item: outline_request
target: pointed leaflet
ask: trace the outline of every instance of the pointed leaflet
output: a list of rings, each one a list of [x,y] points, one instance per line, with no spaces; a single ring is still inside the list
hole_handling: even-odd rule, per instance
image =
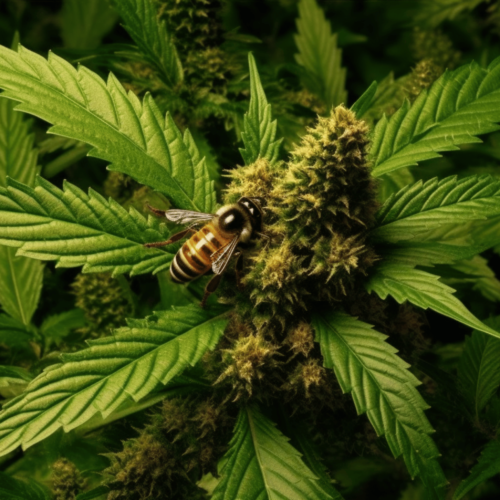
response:
[[[395,458],[402,455],[411,477],[419,476],[433,495],[427,498],[440,498],[441,487],[447,482],[436,459],[439,453],[429,434],[434,431],[424,414],[424,410],[428,407],[416,389],[420,383],[408,370],[409,366],[394,353],[398,351],[384,341],[387,337],[373,330],[371,326],[343,313],[327,313],[313,315],[313,324],[324,359],[325,367],[333,369],[344,393],[351,392],[358,414],[366,413],[379,436],[384,434]]]
[[[145,248],[143,243],[168,240],[168,232],[160,220],[150,216],[147,220],[132,207],[129,212],[112,199],[108,201],[91,189],[88,195],[70,183],[65,183],[63,192],[44,179],[37,177],[37,187],[33,189],[12,180],[8,189],[0,188],[0,244],[18,247],[18,254],[42,260],[56,260],[60,267],[84,266],[83,272],[111,272],[115,274],[127,273],[136,274],[157,272],[168,267],[174,255],[157,248]]]
[[[419,181],[402,189],[388,198],[376,215],[376,227],[371,234],[377,241],[392,242],[413,238],[422,234],[448,224],[461,224],[466,221],[482,219],[500,214],[500,180],[487,175],[485,176],[471,176],[459,180],[454,176],[439,180],[435,178],[423,183]]]
[[[14,366],[8,366],[0,365],[0,387],[6,387],[12,384],[26,384],[32,380],[33,376],[26,370],[20,367]]]
[[[111,30],[117,21],[117,15],[115,11],[111,9],[107,1],[99,0],[64,0],[61,15],[61,34],[65,48],[82,50],[93,49],[99,46],[103,37]]]
[[[174,87],[183,81],[183,70],[176,49],[166,28],[165,21],[160,21],[157,15],[157,7],[154,0],[113,0],[113,4],[125,22],[125,28],[148,60],[157,70],[162,80],[170,87]]]
[[[207,311],[197,306],[188,306],[156,314],[144,320],[129,320],[129,327],[117,329],[114,335],[89,342],[89,347],[79,352],[62,355],[62,363],[50,366],[29,385],[25,393],[4,405],[4,409],[0,416],[0,455],[6,454],[20,445],[26,448],[44,439],[61,427],[67,432],[83,424],[99,412],[105,418],[129,398],[138,401],[149,394],[159,383],[166,384],[186,368],[195,365],[207,350],[213,349],[222,335],[227,321],[220,309]]]
[[[500,333],[483,323],[472,314],[457,298],[453,296],[454,290],[440,282],[438,276],[402,264],[392,263],[388,263],[376,266],[365,285],[368,292],[375,291],[384,301],[389,294],[400,304],[408,301],[415,305],[424,309],[430,309],[456,320],[472,328],[477,329],[490,335],[500,338]]]
[[[215,206],[215,193],[204,162],[188,133],[183,136],[168,113],[164,118],[151,96],[147,95],[142,102],[131,92],[127,93],[112,73],[106,83],[96,74],[82,66],[77,70],[60,57],[50,54],[48,60],[20,46],[18,53],[0,46],[0,88],[5,89],[4,96],[22,102],[16,108],[39,117],[54,125],[50,130],[51,133],[83,141],[94,147],[90,155],[111,162],[110,169],[124,173],[168,196],[178,208],[211,213]]]
[[[500,340],[487,335],[477,330],[473,332],[471,337],[467,337],[465,343],[464,350],[459,362],[458,369],[458,381],[459,387],[467,402],[471,411],[472,416],[478,418],[481,411],[486,405],[500,385],[500,371],[498,367],[498,362],[500,358]],[[500,316],[485,321],[495,329],[500,330]]]
[[[240,411],[229,450],[224,458],[224,465],[221,475],[221,479],[212,496],[212,500],[231,500],[235,499],[256,500],[279,500],[300,499],[308,500],[331,499],[319,486],[314,475],[303,462],[299,454],[289,443],[287,438],[278,430],[273,423],[253,407],[243,407]]]
[[[378,85],[375,80],[368,88],[360,97],[350,108],[356,115],[358,119],[362,118],[365,113],[369,110],[377,92]]]
[[[455,491],[453,496],[453,500],[459,500],[465,496],[471,489],[492,477],[500,473],[500,441],[494,440],[488,443],[483,450],[476,465],[472,468],[470,475],[463,481],[459,485]]]
[[[249,52],[250,87],[251,95],[249,109],[245,115],[242,136],[245,147],[245,149],[240,148],[240,152],[246,164],[248,165],[254,162],[259,158],[265,158],[272,164],[277,160],[282,139],[275,141],[277,125],[277,120],[272,121],[271,106],[267,101],[260,79],[256,64],[253,55]]]
[[[43,266],[35,260],[15,256],[15,250],[0,245],[0,304],[5,312],[18,319],[25,325],[29,324],[39,301],[43,277]],[[8,176],[25,183],[32,185],[35,179],[37,163],[37,151],[33,148],[34,136],[30,130],[30,124],[24,118],[22,113],[14,111],[14,103],[5,99],[0,98],[0,186],[6,186]]]
[[[347,93],[345,89],[346,69],[341,67],[342,50],[337,47],[337,34],[332,34],[330,23],[325,17],[324,13],[315,0],[301,0],[298,5],[299,17],[296,21],[298,33],[294,38],[299,52],[295,57],[297,63],[306,68],[312,77],[305,82],[309,90],[317,94],[324,102],[328,112],[332,106],[347,102]]]
[[[370,153],[374,164],[373,175],[379,176],[403,167],[415,165],[419,162],[441,156],[439,152],[458,150],[457,145],[482,142],[475,136],[495,131],[500,128],[497,124],[500,120],[500,58],[496,58],[485,70],[475,63],[446,72],[427,90],[423,90],[412,106],[406,101],[400,109],[389,118],[383,116],[374,129]]]
[[[0,314],[0,345],[5,346],[9,348],[16,347],[26,344],[32,339],[33,333],[27,329],[23,323],[16,319],[5,314]]]

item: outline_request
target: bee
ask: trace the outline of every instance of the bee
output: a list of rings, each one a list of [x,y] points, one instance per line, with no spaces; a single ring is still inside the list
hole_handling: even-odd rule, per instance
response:
[[[178,209],[163,211],[149,206],[150,210],[157,215],[165,218],[180,225],[189,225],[186,229],[173,235],[169,240],[165,241],[145,244],[146,247],[159,247],[168,245],[176,242],[191,234],[176,254],[170,266],[170,274],[174,282],[181,283],[187,283],[212,271],[215,275],[206,286],[201,304],[203,308],[209,295],[216,291],[222,276],[233,256],[238,256],[236,268],[239,283],[238,263],[241,263],[242,248],[248,244],[253,237],[261,236],[263,212],[261,201],[257,198],[241,197],[236,204],[223,205],[215,214],[210,214]],[[205,223],[202,228],[196,229],[199,223]]]

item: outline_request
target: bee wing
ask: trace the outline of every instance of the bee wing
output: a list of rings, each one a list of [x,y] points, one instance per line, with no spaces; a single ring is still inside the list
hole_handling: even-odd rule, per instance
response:
[[[235,251],[239,241],[239,233],[229,243],[215,252],[211,255],[212,265],[212,269],[215,275],[219,275],[223,273]]]
[[[213,214],[202,213],[193,211],[177,209],[172,209],[164,212],[163,214],[169,221],[174,222],[181,225],[199,222],[207,222],[212,220],[214,216]]]

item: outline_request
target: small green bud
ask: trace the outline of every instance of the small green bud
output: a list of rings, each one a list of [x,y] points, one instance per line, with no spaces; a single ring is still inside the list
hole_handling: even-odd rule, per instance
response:
[[[52,485],[52,491],[54,495],[54,500],[75,500],[77,494],[81,492],[86,487],[86,482],[74,464],[65,458],[62,458],[53,463],[51,481]]]

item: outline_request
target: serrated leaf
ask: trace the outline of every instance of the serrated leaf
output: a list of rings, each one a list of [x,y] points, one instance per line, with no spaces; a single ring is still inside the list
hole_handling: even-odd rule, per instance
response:
[[[169,311],[161,312],[144,320],[130,320],[128,327],[115,330],[115,335],[88,342],[89,347],[79,352],[62,355],[62,363],[48,368],[31,383],[24,394],[8,402],[0,415],[0,455],[6,454],[21,445],[25,449],[44,439],[61,427],[67,432],[87,422],[90,418],[99,413],[105,418],[130,398],[137,402],[149,393],[159,384],[166,384],[186,368],[195,365],[207,350],[213,349],[222,335],[227,321],[220,309],[204,310],[198,306],[189,306]]]
[[[470,475],[463,481],[459,484],[453,495],[453,500],[459,500],[465,496],[471,489],[490,478],[500,473],[500,441],[494,440],[488,443],[483,450],[476,465],[472,468]]]
[[[0,472],[0,497],[3,500],[52,500],[52,496],[46,488],[32,480],[28,482],[20,480],[10,476],[3,472]]]
[[[452,264],[465,259],[469,259],[487,249],[481,246],[461,246],[442,243],[430,242],[415,242],[395,246],[381,247],[381,254],[384,255],[384,260],[408,265],[412,267],[417,266],[431,267],[437,264]]]
[[[254,499],[263,500],[282,500],[297,499],[310,500],[327,499],[332,498],[320,489],[314,475],[303,462],[299,453],[289,443],[287,438],[276,428],[275,424],[253,407],[243,407],[240,411],[229,450],[224,458],[225,464],[221,472],[221,478],[212,496],[212,500]]]
[[[43,267],[40,262],[30,259],[15,256],[15,250],[0,245],[0,304],[5,312],[18,319],[25,325],[29,324],[38,304],[43,280]],[[24,118],[22,113],[14,111],[14,103],[5,99],[0,98],[0,186],[6,186],[8,176],[32,186],[35,179],[37,163],[37,151],[33,148],[34,136],[30,130],[30,124]]]
[[[345,89],[346,69],[341,66],[342,50],[337,47],[337,34],[332,34],[330,22],[325,17],[324,13],[315,0],[300,0],[298,5],[299,17],[296,21],[298,34],[294,36],[295,42],[299,52],[295,57],[297,63],[306,68],[313,78],[305,80],[306,85],[323,100],[328,110],[332,107],[347,102],[347,93]]]
[[[117,13],[110,8],[107,1],[99,0],[64,0],[61,15],[61,34],[65,48],[82,50],[89,49],[93,49],[99,46],[103,37],[112,29],[118,19]]]
[[[358,119],[362,118],[365,113],[369,110],[377,92],[377,83],[375,80],[368,88],[360,97],[350,108],[356,115]]]
[[[7,387],[12,384],[26,384],[33,379],[33,376],[26,370],[20,367],[14,366],[10,366],[0,365],[0,387]]]
[[[260,158],[265,158],[272,164],[277,160],[279,153],[279,149],[282,139],[276,140],[277,121],[272,119],[272,113],[271,106],[268,102],[261,83],[257,67],[253,55],[249,52],[250,90],[250,100],[248,112],[244,115],[243,130],[241,135],[246,149],[240,148],[240,152],[247,166]]]
[[[154,0],[113,0],[113,4],[125,22],[125,28],[147,59],[157,70],[163,81],[170,87],[174,87],[182,82],[183,78],[182,66],[174,44],[166,28],[165,21],[160,21],[156,11]]]
[[[457,298],[453,296],[454,290],[439,281],[439,277],[434,275],[405,265],[394,263],[386,263],[375,267],[365,286],[368,292],[375,291],[384,301],[389,294],[400,304],[408,301],[413,304],[424,309],[431,309],[475,329],[496,337],[500,338],[500,333],[483,323],[470,312]]]
[[[476,6],[485,1],[486,0],[422,0],[416,4],[416,8],[412,15],[414,23],[417,25],[425,25],[429,29],[434,29],[445,20],[453,20],[460,14],[465,11],[473,10]]]
[[[134,274],[157,272],[168,267],[173,257],[172,253],[158,249],[143,247],[144,243],[168,240],[168,232],[160,220],[151,216],[147,219],[134,209],[126,210],[112,199],[108,201],[91,189],[88,196],[77,187],[66,182],[62,191],[43,178],[38,178],[34,189],[13,181],[8,189],[0,188],[0,244],[18,247],[17,254],[43,260],[56,260],[60,267],[83,266],[83,272],[111,272],[115,274],[129,273]]]
[[[397,169],[417,164],[428,159],[440,157],[440,152],[458,150],[457,145],[482,142],[475,136],[499,130],[500,112],[500,58],[496,58],[485,70],[475,63],[446,72],[428,89],[422,91],[412,106],[406,100],[400,109],[389,119],[383,116],[374,129],[370,154],[374,164],[373,175],[380,176]]]
[[[188,131],[183,136],[168,113],[163,116],[151,96],[147,95],[142,102],[131,92],[127,93],[114,75],[110,74],[106,83],[96,74],[82,66],[77,69],[56,55],[50,53],[48,60],[20,46],[18,53],[0,46],[0,88],[5,89],[4,96],[21,102],[16,108],[39,117],[52,124],[51,133],[82,141],[94,147],[88,155],[111,162],[109,169],[128,174],[140,183],[151,187],[169,197],[178,208],[211,213],[215,206],[215,193],[205,165]]]
[[[472,176],[460,179],[453,176],[440,180],[435,178],[423,183],[421,181],[406,187],[389,197],[376,215],[376,227],[371,234],[377,241],[395,242],[414,238],[437,228],[451,224],[459,225],[467,221],[482,219],[500,214],[500,180],[487,175],[485,176]]]
[[[428,407],[416,389],[420,382],[408,370],[409,365],[396,355],[397,350],[385,342],[386,336],[374,330],[371,326],[343,313],[335,312],[323,314],[317,313],[313,315],[313,323],[324,360],[325,367],[333,369],[344,393],[352,393],[353,398],[358,414],[366,413],[369,419],[379,436],[384,435],[395,458],[402,455],[411,477],[419,476],[429,491],[429,498],[442,498],[446,479],[436,459],[439,455],[437,448],[429,435],[433,430],[424,413]]]
[[[500,386],[500,371],[498,367],[498,362],[500,358],[500,340],[492,337],[476,330],[471,336],[466,338],[464,350],[459,362],[458,369],[458,381],[459,387],[467,402],[472,416],[479,419],[479,414],[484,408],[493,395]],[[500,316],[486,321],[491,327],[500,330]]]
[[[46,317],[40,327],[40,332],[45,339],[47,344],[54,343],[58,346],[64,337],[66,337],[72,330],[85,326],[86,321],[84,312],[80,309],[75,309]]]

